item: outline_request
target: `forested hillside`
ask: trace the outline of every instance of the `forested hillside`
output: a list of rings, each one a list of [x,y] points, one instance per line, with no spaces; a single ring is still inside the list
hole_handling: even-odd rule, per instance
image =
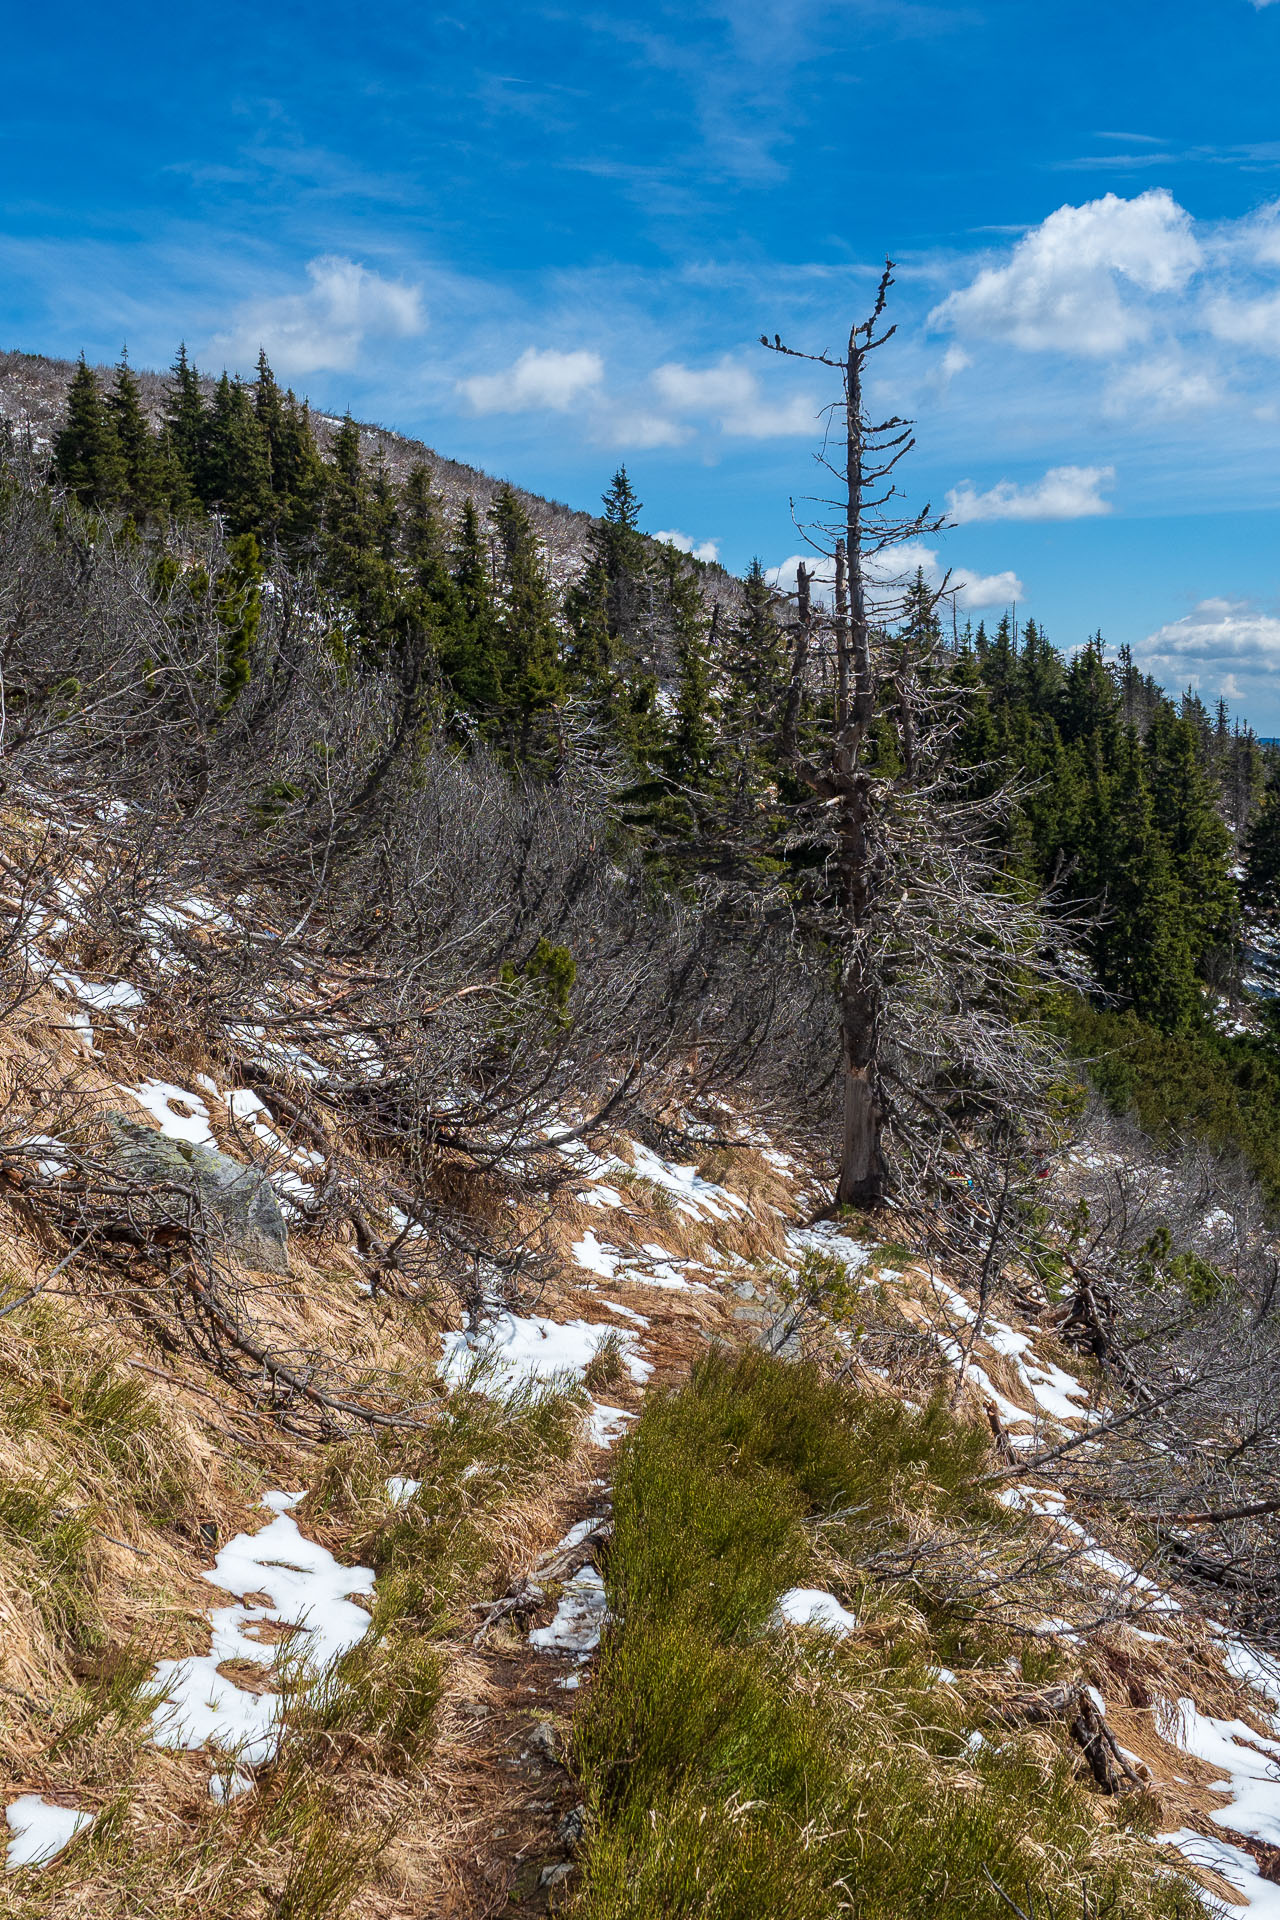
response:
[[[909,423],[866,415],[863,363],[883,345],[889,277],[833,369],[847,433],[838,496],[790,595],[757,562],[737,581],[646,535],[633,478],[619,469],[589,520],[347,421],[319,421],[273,378],[205,380],[181,350],[168,376],[8,360],[0,489],[2,1032],[0,1036],[0,1755],[12,1838],[0,1906],[13,1915],[389,1920],[552,1910],[589,1919],[1047,1915],[1190,1916],[1211,1896],[1266,1913],[1280,1842],[1273,1783],[1280,1557],[1280,997],[1280,773],[1243,720],[1164,693],[1098,635],[1059,649],[1033,620],[962,624],[946,591],[891,560],[937,522],[885,488],[914,445]]]

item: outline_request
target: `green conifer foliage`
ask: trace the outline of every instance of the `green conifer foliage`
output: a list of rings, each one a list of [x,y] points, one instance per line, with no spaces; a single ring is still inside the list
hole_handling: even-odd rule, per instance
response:
[[[537,721],[562,700],[565,690],[554,594],[544,563],[540,545],[521,500],[508,485],[497,493],[490,515],[497,539],[498,582],[497,643],[501,653],[499,675],[509,730],[515,750],[523,759],[530,753]]]
[[[1194,716],[1176,718],[1166,702],[1155,713],[1146,744],[1150,767],[1154,816],[1185,899],[1186,937],[1203,970],[1219,985],[1226,956],[1233,951],[1236,939],[1237,905],[1235,888],[1228,872],[1232,849],[1231,836],[1215,805],[1215,797],[1202,760],[1205,739]]]
[[[395,545],[396,525],[395,502],[385,484],[371,485],[361,454],[359,430],[348,413],[336,435],[327,469],[324,503],[321,579],[351,613],[355,638],[362,651],[370,657],[381,655],[394,645],[399,591]]]
[[[227,560],[217,579],[217,617],[224,634],[219,679],[220,690],[219,713],[227,713],[249,683],[253,650],[261,620],[261,590],[264,576],[259,546],[253,533],[246,532],[233,538],[227,548]]]
[[[162,440],[170,489],[171,510],[181,517],[198,510],[202,504],[201,488],[205,469],[208,416],[201,390],[198,372],[182,343],[172,368]]]
[[[458,705],[479,720],[492,722],[500,713],[504,694],[500,666],[501,652],[487,544],[475,503],[469,496],[465,501],[452,555],[452,577],[458,600],[457,624],[450,633],[441,636],[441,665]]]
[[[272,507],[270,460],[266,436],[255,414],[249,391],[239,379],[233,380],[224,372],[219,381],[209,413],[198,492],[206,505],[221,514],[229,534],[257,533],[270,522]]]
[[[568,597],[566,610],[570,631],[568,664],[576,685],[608,697],[622,677],[636,667],[652,670],[652,622],[648,575],[649,551],[637,525],[641,508],[624,467],[619,468],[603,498],[603,516],[592,525],[585,569]]]
[[[138,383],[129,366],[126,351],[117,366],[114,383],[104,402],[114,428],[122,466],[122,489],[117,503],[139,524],[156,517],[166,503],[162,464],[157,443],[143,411]]]
[[[1249,911],[1273,922],[1280,921],[1280,767],[1274,767],[1267,780],[1261,805],[1244,838],[1244,872],[1240,887],[1241,900]]]
[[[1092,860],[1081,859],[1087,894],[1103,903],[1104,917],[1093,939],[1094,958],[1101,983],[1142,1016],[1171,1031],[1188,1025],[1201,1011],[1192,944],[1187,937],[1185,900],[1170,856],[1158,828],[1142,750],[1133,729],[1125,729],[1112,780],[1098,775],[1104,797],[1092,813],[1101,827]]]
[[[95,372],[87,364],[82,353],[69,387],[65,423],[54,442],[54,470],[61,482],[83,507],[105,510],[114,506],[121,500],[126,484],[125,465],[112,415],[104,403]]]

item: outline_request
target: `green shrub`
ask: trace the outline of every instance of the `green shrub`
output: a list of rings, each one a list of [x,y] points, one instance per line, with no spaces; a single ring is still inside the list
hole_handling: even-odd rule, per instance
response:
[[[821,1585],[814,1524],[840,1531],[843,1551],[885,1536],[901,1496],[963,1524],[993,1525],[993,1507],[976,1483],[988,1459],[986,1439],[935,1403],[921,1412],[826,1381],[815,1369],[756,1353],[708,1356],[678,1393],[653,1397],[617,1457],[614,1540],[605,1572],[615,1623],[603,1641],[596,1681],[576,1724],[576,1755],[592,1812],[580,1886],[568,1911],[578,1920],[702,1920],[837,1920],[995,1920],[1009,1912],[996,1885],[1077,1911],[1084,1879],[1098,1920],[1164,1920],[1201,1911],[1181,1883],[1114,1831],[1105,1843],[1068,1758],[1046,1759],[1031,1741],[1002,1730],[974,1751],[958,1693],[938,1687],[928,1640],[774,1631],[770,1620],[779,1593],[794,1584]]]

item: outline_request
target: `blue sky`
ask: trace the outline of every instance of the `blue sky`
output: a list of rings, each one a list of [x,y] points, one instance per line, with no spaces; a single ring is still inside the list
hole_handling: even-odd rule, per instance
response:
[[[109,12],[70,2],[54,19],[28,7],[8,21],[0,168],[0,343],[36,350],[165,365],[184,336],[204,367],[250,366],[262,340],[279,372],[329,412],[347,407],[575,505],[592,506],[620,458],[635,478],[648,526],[715,549],[728,565],[782,564],[798,550],[787,501],[810,490],[822,381],[752,345],[761,331],[829,348],[867,301],[886,250],[898,261],[897,340],[879,359],[883,400],[919,419],[914,487],[959,522],[918,557],[956,570],[975,616],[1015,598],[1068,647],[1099,626],[1170,684],[1225,694],[1267,734],[1280,725],[1280,1],[973,0],[701,0],[611,10],[492,1],[482,10],[275,5]]]

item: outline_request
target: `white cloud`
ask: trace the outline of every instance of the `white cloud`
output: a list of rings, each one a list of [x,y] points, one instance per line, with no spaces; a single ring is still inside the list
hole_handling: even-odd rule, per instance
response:
[[[879,617],[891,619],[896,615],[902,591],[920,571],[929,587],[938,588],[946,572],[937,551],[921,541],[905,542],[869,566],[868,573],[880,599]],[[960,566],[951,567],[949,590],[954,591],[957,608],[967,612],[1007,606],[1026,598],[1022,582],[1011,569],[987,576]],[[802,559],[814,576],[819,600],[829,601],[834,582],[834,563],[825,556],[793,555],[774,568],[766,570],[766,578],[783,593],[795,593],[798,565]]]
[[[693,429],[679,422],[644,409],[602,409],[595,419],[592,437],[610,446],[638,450],[679,446],[692,437]]]
[[[700,561],[715,562],[719,560],[719,542],[715,540],[707,540],[696,544],[691,537],[677,530],[663,530],[655,533],[653,537],[657,540],[668,544]]]
[[[419,286],[391,280],[344,256],[324,255],[309,262],[306,269],[310,285],[302,292],[244,304],[235,314],[229,331],[215,336],[210,346],[233,366],[249,368],[263,346],[276,371],[288,375],[355,367],[367,338],[410,338],[427,325]]]
[[[1108,378],[1102,397],[1102,411],[1108,418],[1116,419],[1137,414],[1146,420],[1196,413],[1223,404],[1224,392],[1217,370],[1200,359],[1190,359],[1176,347],[1116,368]]]
[[[931,313],[930,323],[992,340],[1006,340],[1029,352],[1053,349],[1077,355],[1111,356],[1148,335],[1152,324],[1145,296],[1168,295],[1183,288],[1201,263],[1201,250],[1188,215],[1165,189],[1153,189],[1127,201],[1111,193],[1081,206],[1062,206],[1018,242],[1006,264],[984,268],[967,287],[952,293]]]
[[[1050,469],[1041,480],[1024,487],[1005,479],[981,494],[967,481],[947,494],[947,517],[958,524],[976,521],[1004,520],[1027,521],[1066,520],[1105,515],[1113,509],[1110,501],[1102,497],[1101,489],[1115,483],[1115,469],[1111,466],[1082,467],[1063,466]]]
[[[600,386],[605,369],[600,355],[590,350],[565,351],[528,347],[511,366],[491,374],[477,375],[458,381],[458,387],[477,413],[516,413],[540,410],[567,411]]]
[[[716,364],[698,370],[679,363],[665,363],[652,374],[652,385],[663,403],[676,412],[713,417],[727,436],[757,439],[813,435],[819,407],[809,396],[800,393],[779,404],[764,400],[757,375],[727,355]]]
[[[1280,291],[1265,296],[1234,301],[1227,298],[1219,298],[1209,302],[1206,311],[1210,331],[1218,338],[1235,344],[1251,347],[1267,354],[1280,355]]]
[[[1280,618],[1262,612],[1247,602],[1213,598],[1201,602],[1191,613],[1162,626],[1133,651],[1139,666],[1159,678],[1184,684],[1189,681],[1225,692],[1228,678],[1239,696],[1239,677],[1272,676],[1280,670]]]

